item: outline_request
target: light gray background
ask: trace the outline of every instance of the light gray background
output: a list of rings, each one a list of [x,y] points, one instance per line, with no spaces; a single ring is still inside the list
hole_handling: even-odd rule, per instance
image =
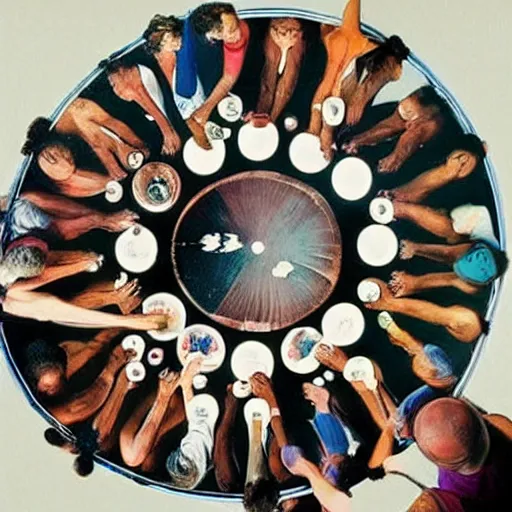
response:
[[[1,154],[0,192],[6,192],[21,158],[19,152],[27,125],[38,115],[49,115],[61,99],[105,56],[129,42],[142,32],[151,16],[157,12],[181,14],[196,5],[190,0],[128,2],[124,0],[18,0],[3,3],[0,18],[0,49],[3,65],[0,86],[0,111],[2,115],[0,144]],[[496,167],[507,214],[512,206],[512,181],[510,165],[511,67],[507,54],[512,45],[512,37],[508,23],[512,16],[512,3],[508,0],[363,0],[363,19],[388,35],[399,33],[413,51],[431,67],[460,102],[489,146],[492,159]],[[0,364],[0,509],[6,512],[91,512],[156,510],[179,508],[180,512],[194,511],[241,510],[240,506],[213,504],[176,498],[138,486],[119,476],[99,469],[88,479],[78,479],[70,468],[72,458],[45,444],[42,437],[45,424],[29,406],[9,375],[2,358]],[[489,345],[467,392],[470,398],[489,410],[512,415],[510,359],[512,352],[509,329],[512,312],[512,292],[508,283],[501,301]],[[403,511],[417,492],[410,484],[397,477],[388,477],[385,482],[367,482],[357,488],[353,502],[354,510],[389,512]],[[346,0],[236,1],[237,7],[292,6],[316,9],[332,14],[340,14]],[[432,470],[413,449],[394,462],[395,467],[414,468],[414,473],[428,483],[434,478]]]

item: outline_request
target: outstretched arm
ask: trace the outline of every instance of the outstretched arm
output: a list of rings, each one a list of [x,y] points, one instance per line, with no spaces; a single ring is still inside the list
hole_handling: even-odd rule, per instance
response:
[[[91,386],[74,397],[66,403],[53,407],[49,407],[49,412],[61,423],[68,426],[87,420],[101,408],[107,399],[114,384],[115,376],[128,360],[131,354],[125,353],[122,347],[117,347],[112,353],[106,366]]]
[[[156,441],[158,432],[163,421],[172,396],[179,386],[179,375],[175,373],[169,373],[165,378],[161,378],[159,382],[159,386],[156,398],[140,429],[137,424],[130,422],[126,424],[121,433],[121,454],[125,463],[131,467],[136,467],[142,464],[152,449]]]
[[[414,256],[423,257],[440,263],[444,263],[448,265],[452,265],[472,247],[472,243],[467,243],[455,245],[429,244],[417,243],[413,243],[412,246]]]
[[[393,455],[394,437],[394,433],[395,427],[393,422],[389,421],[384,428],[376,444],[371,457],[368,463],[368,467],[371,469],[375,469],[381,467],[386,459]]]
[[[95,338],[88,342],[72,341],[66,341],[60,344],[60,347],[64,349],[67,355],[66,376],[69,379],[102,351],[109,346],[112,340],[120,334],[123,330],[116,328],[102,330]]]
[[[102,312],[89,310],[72,305],[50,294],[38,292],[14,290],[10,289],[3,304],[4,311],[15,316],[41,321],[49,321],[59,324],[76,327],[89,328],[101,328],[118,327],[137,330],[159,330],[167,327],[168,319],[165,315],[118,315]]]
[[[350,141],[343,145],[343,149],[349,153],[357,153],[358,148],[362,146],[370,146],[375,145],[385,140],[397,135],[405,130],[405,123],[396,110],[392,115],[368,130],[356,136]]]

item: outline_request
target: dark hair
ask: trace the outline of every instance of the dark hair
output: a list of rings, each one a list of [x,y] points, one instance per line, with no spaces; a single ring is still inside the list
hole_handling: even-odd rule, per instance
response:
[[[44,430],[44,438],[50,445],[58,447],[62,447],[69,442],[57,429],[52,427]]]
[[[374,73],[382,69],[386,64],[389,57],[393,57],[399,64],[410,55],[410,49],[405,45],[400,37],[393,35],[383,43],[379,44],[375,49],[357,58],[356,63],[356,70],[357,80],[359,81],[365,69],[370,74]]]
[[[261,478],[253,482],[250,482],[245,485],[243,502],[246,512],[272,512],[275,508],[279,500],[279,490],[277,482],[272,478]]]
[[[27,131],[26,141],[24,143],[21,149],[21,153],[26,156],[27,156],[34,152],[39,152],[50,143],[51,135],[50,127],[52,123],[50,119],[42,117],[37,117],[30,125]]]
[[[500,277],[505,274],[508,268],[509,264],[509,260],[506,252],[500,249],[495,247],[484,240],[474,240],[473,244],[481,244],[488,248],[491,252],[493,256],[496,263],[497,269],[497,276],[495,277]]]
[[[466,151],[474,155],[479,161],[483,161],[486,156],[486,152],[483,141],[475,134],[465,134],[452,138],[449,142],[452,151],[455,150],[459,150]]]
[[[157,53],[161,48],[161,44],[165,34],[170,33],[180,37],[183,33],[183,20],[180,19],[174,16],[164,16],[157,13],[150,21],[148,26],[144,32],[142,37],[146,40],[145,49],[150,53]]]
[[[124,59],[117,59],[113,60],[108,60],[102,61],[103,65],[102,66],[107,74],[108,75],[112,74],[122,69],[131,67],[127,64],[127,63],[122,60]]]
[[[415,97],[420,104],[425,107],[432,106],[436,106],[442,111],[448,110],[448,106],[446,102],[437,92],[434,87],[428,85],[420,88],[414,92],[411,96]]]
[[[74,470],[79,476],[84,477],[89,476],[92,472],[94,468],[94,461],[91,455],[79,454],[75,459],[73,465]]]
[[[236,11],[233,5],[229,3],[219,2],[214,2],[201,5],[192,12],[191,17],[192,23],[196,32],[201,35],[203,35],[222,26],[222,14],[236,14]]]

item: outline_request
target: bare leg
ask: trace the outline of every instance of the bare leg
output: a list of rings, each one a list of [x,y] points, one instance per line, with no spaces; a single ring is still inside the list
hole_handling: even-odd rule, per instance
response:
[[[394,296],[398,298],[414,295],[426,290],[449,287],[454,287],[465,293],[472,294],[479,292],[480,288],[472,285],[462,280],[453,272],[432,273],[421,275],[413,275],[400,271],[395,271],[392,274],[389,286]]]
[[[281,483],[285,482],[290,479],[292,475],[289,472],[282,462],[280,454],[281,452],[281,448],[275,436],[273,436],[270,445],[268,460],[269,469],[278,482]]]
[[[217,484],[220,490],[227,493],[236,492],[240,489],[242,485],[240,471],[236,458],[233,444],[234,438],[234,430],[236,415],[238,408],[238,401],[232,392],[232,385],[229,385],[226,392],[225,405],[225,411],[216,433],[214,447],[213,460]]]
[[[381,298],[376,302],[364,304],[368,309],[379,310],[383,310],[400,313],[436,325],[442,326],[454,337],[461,342],[470,343],[475,341],[483,332],[483,327],[480,315],[474,310],[461,306],[457,305],[446,307],[439,306],[426,301],[415,299],[400,299],[394,298],[383,281],[376,279],[371,279],[380,286],[381,292]]]
[[[70,199],[60,196],[39,191],[30,191],[22,194],[21,197],[27,200],[48,214],[48,215],[62,219],[74,219],[87,216],[97,215],[99,212]]]
[[[56,185],[64,196],[80,198],[96,196],[105,192],[108,184],[113,179],[109,176],[86,170],[77,169],[70,178],[64,181],[56,182]]]
[[[450,243],[455,243],[460,241],[463,237],[454,231],[452,222],[449,216],[430,207],[404,202],[395,199],[393,202],[395,219],[404,219],[410,221],[429,232],[435,235],[445,239]],[[389,192],[396,198],[395,189]]]

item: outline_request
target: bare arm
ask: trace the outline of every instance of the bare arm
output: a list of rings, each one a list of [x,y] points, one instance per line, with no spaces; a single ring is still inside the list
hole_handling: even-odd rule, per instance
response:
[[[127,361],[127,356],[120,347],[114,350],[106,366],[91,386],[74,397],[69,401],[58,406],[49,408],[49,412],[60,422],[65,425],[72,425],[87,420],[101,408],[107,399],[114,384],[116,374]]]
[[[270,35],[270,29],[266,37],[265,44],[265,62],[262,74],[260,86],[260,92],[256,110],[257,113],[267,114],[271,114],[278,82],[278,69],[281,51]]]
[[[368,467],[371,469],[375,469],[381,467],[386,459],[393,455],[394,435],[394,425],[389,422],[383,430],[376,444],[371,457],[368,463]]]
[[[488,414],[483,416],[485,420],[496,428],[509,439],[512,439],[512,421],[508,418],[502,415],[498,414]]]
[[[351,141],[347,143],[348,148],[352,145],[361,146],[368,146],[375,145],[400,133],[405,130],[405,123],[396,110],[391,116],[385,119],[370,129],[354,137]]]
[[[123,330],[114,328],[101,331],[94,339],[88,342],[68,341],[61,343],[59,346],[65,350],[67,357],[66,375],[68,379],[70,378],[110,344],[113,339],[123,331]]]
[[[445,264],[452,265],[472,247],[471,243],[460,244],[456,245],[426,244],[418,243],[414,243],[413,247],[414,249],[414,255],[422,257]]]

